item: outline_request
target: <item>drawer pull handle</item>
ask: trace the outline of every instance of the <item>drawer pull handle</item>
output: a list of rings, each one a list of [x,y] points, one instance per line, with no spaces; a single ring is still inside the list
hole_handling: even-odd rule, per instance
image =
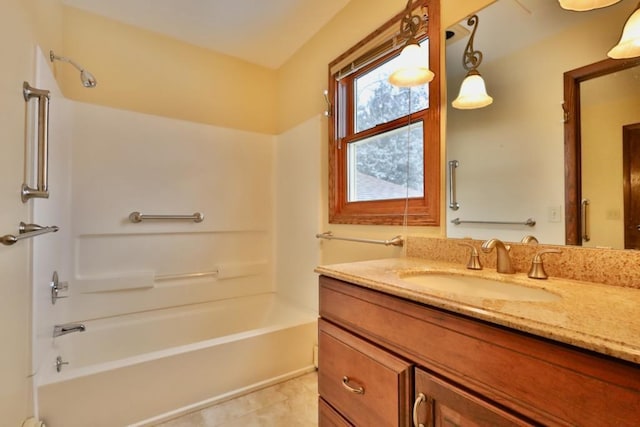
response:
[[[427,398],[423,393],[419,393],[414,403],[413,408],[413,427],[432,427],[433,423],[432,424],[433,414],[432,416],[433,401],[431,397]],[[420,423],[418,419],[419,415],[418,414],[418,407],[424,402],[426,402],[428,406],[427,421],[427,425]]]
[[[360,394],[364,394],[365,391],[363,387],[360,386],[355,388],[353,387],[349,384],[350,380],[349,377],[345,376],[342,379],[342,385],[348,390],[353,393]]]

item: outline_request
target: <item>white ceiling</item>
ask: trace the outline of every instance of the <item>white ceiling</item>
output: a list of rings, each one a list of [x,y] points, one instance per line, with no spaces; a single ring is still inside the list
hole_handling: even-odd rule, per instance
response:
[[[233,56],[256,64],[275,69],[280,66],[347,4],[349,0],[147,0],[61,0],[64,4],[91,12],[121,22],[163,34],[189,43]]]

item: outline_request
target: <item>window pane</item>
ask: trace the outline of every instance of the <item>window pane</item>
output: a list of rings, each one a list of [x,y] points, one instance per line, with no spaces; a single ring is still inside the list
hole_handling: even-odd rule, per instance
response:
[[[401,199],[407,197],[422,197],[424,193],[424,179],[423,122],[418,122],[414,124],[348,144],[347,153],[347,172],[348,202],[380,200]]]
[[[355,79],[355,129],[356,133],[407,115],[409,111],[414,112],[428,108],[429,104],[428,94],[429,84],[408,88],[401,88],[391,85],[388,81],[388,77],[396,67],[398,55],[382,65]],[[424,55],[428,58],[428,39],[420,43]]]

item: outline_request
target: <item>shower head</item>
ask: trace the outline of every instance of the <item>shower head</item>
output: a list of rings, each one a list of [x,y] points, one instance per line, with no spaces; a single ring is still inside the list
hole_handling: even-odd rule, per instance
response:
[[[92,88],[97,85],[97,81],[95,77],[91,73],[69,58],[62,56],[57,55],[52,51],[50,51],[50,59],[52,63],[56,60],[65,62],[69,63],[73,66],[80,71],[80,76],[83,86],[87,88]]]

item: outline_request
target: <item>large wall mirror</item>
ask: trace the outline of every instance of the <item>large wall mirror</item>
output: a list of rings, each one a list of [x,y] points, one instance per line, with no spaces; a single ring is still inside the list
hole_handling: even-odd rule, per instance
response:
[[[477,13],[479,20],[474,46],[484,54],[479,70],[494,101],[490,106],[475,110],[457,110],[450,106],[466,73],[462,65],[463,52],[469,36],[465,20],[449,29],[455,34],[446,43],[447,88],[448,96],[446,143],[448,161],[458,161],[458,168],[450,168],[455,175],[457,211],[447,207],[447,233],[448,237],[498,238],[509,241],[518,241],[526,235],[534,235],[542,243],[624,248],[624,224],[623,131],[640,122],[640,73],[636,67],[612,72],[580,83],[581,149],[573,171],[579,173],[577,199],[589,198],[588,240],[570,239],[571,230],[581,227],[580,214],[567,201],[565,173],[565,150],[564,73],[606,59],[606,53],[617,41],[624,23],[637,4],[634,0],[624,0],[610,7],[587,12],[573,12],[562,9],[556,0],[498,0]],[[524,225],[532,219],[536,226]]]

